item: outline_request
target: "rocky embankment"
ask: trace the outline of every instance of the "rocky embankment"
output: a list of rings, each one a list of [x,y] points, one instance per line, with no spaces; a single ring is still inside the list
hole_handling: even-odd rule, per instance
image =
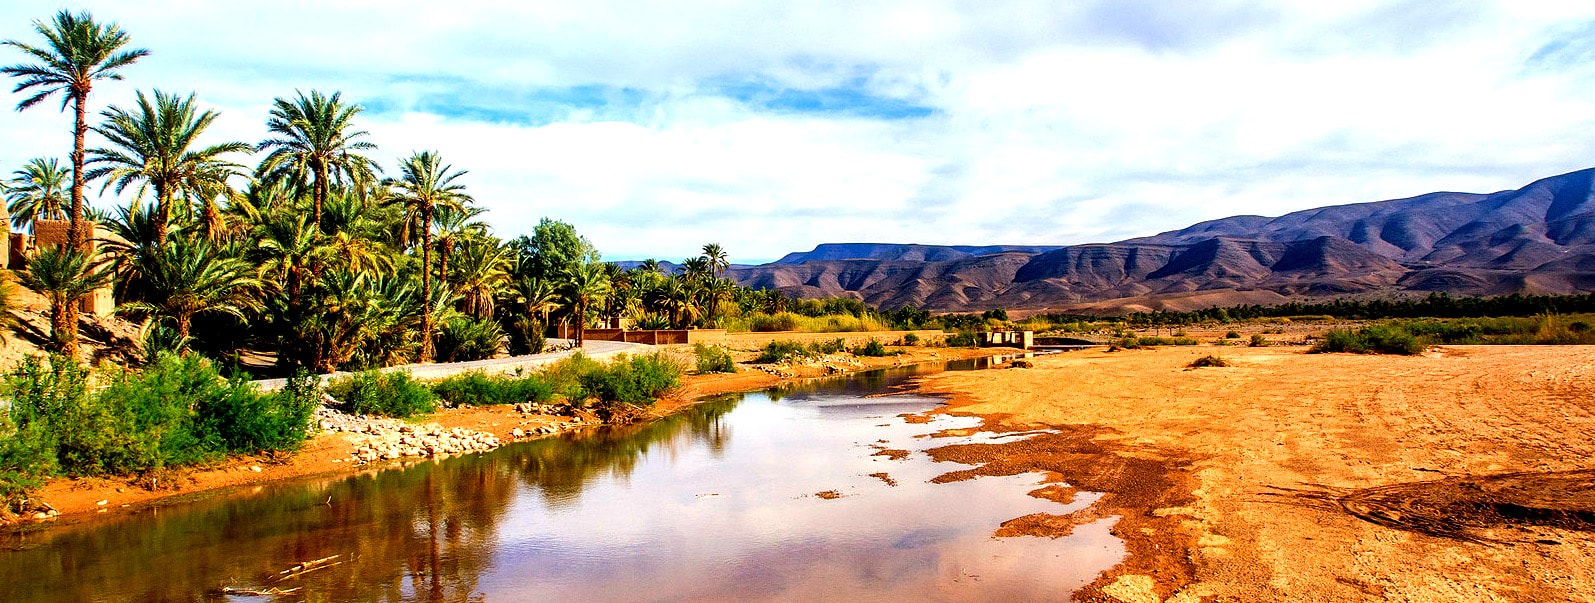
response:
[[[508,440],[503,440],[494,434],[460,428],[446,428],[436,423],[412,424],[396,419],[366,415],[351,415],[325,405],[316,410],[316,424],[323,432],[348,434],[355,447],[350,452],[353,461],[360,464],[411,457],[439,457],[492,450],[509,441],[554,434],[567,429],[595,424],[591,420],[576,416],[560,416],[567,408],[531,403],[515,404],[512,408],[524,418],[538,415],[558,417],[551,422],[527,429],[517,428],[510,431]]]
[[[850,354],[823,354],[809,357],[790,357],[776,363],[751,365],[756,369],[781,378],[790,378],[804,376],[806,368],[820,368],[823,375],[841,374],[865,368],[866,364]]]

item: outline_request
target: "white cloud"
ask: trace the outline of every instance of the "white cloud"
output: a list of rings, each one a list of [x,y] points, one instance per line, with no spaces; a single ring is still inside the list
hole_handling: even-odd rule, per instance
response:
[[[271,98],[300,89],[338,90],[373,109],[364,123],[386,164],[415,149],[438,149],[460,169],[502,236],[521,234],[544,215],[570,220],[612,257],[684,257],[706,241],[719,241],[740,258],[770,259],[826,241],[1066,244],[1137,236],[1236,213],[1276,214],[1319,205],[1376,200],[1437,190],[1497,190],[1589,165],[1595,133],[1595,73],[1581,64],[1526,68],[1531,55],[1556,39],[1589,31],[1592,10],[1544,4],[1440,4],[1424,2],[1244,3],[1103,2],[1063,8],[1052,2],[808,2],[780,7],[764,3],[492,3],[290,2],[228,3],[151,1],[87,2],[98,18],[120,21],[153,56],[126,71],[131,80],[98,88],[96,103],[127,103],[135,87],[199,92],[200,101],[221,111],[216,137],[258,140]],[[9,141],[0,152],[3,167],[42,153],[65,156],[67,116],[42,108],[0,117]],[[57,5],[28,1],[0,7],[0,36],[32,40],[27,21],[48,16]],[[892,102],[929,116],[891,120]],[[743,98],[727,86],[752,86],[757,94]],[[858,110],[813,110],[828,101]]]

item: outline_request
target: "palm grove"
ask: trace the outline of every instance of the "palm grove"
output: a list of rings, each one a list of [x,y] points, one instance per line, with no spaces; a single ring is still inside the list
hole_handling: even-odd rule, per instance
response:
[[[668,275],[652,260],[628,270],[607,262],[569,224],[545,218],[531,233],[504,242],[492,234],[469,191],[467,174],[434,151],[415,152],[387,170],[367,156],[378,146],[360,126],[361,107],[333,93],[313,91],[275,99],[267,123],[270,138],[259,142],[219,141],[206,134],[219,115],[198,105],[194,94],[142,91],[89,117],[94,84],[120,78],[146,56],[118,26],[64,11],[34,27],[43,42],[5,41],[29,60],[3,69],[24,96],[19,111],[56,101],[75,115],[70,162],[45,157],[26,162],[5,185],[13,228],[30,229],[37,220],[69,219],[68,245],[42,249],[30,256],[19,280],[51,301],[51,343],[67,356],[77,358],[77,300],[104,284],[113,283],[120,315],[143,321],[146,358],[163,349],[233,359],[246,350],[275,352],[279,365],[323,372],[415,362],[465,360],[492,356],[507,342],[509,353],[540,352],[548,325],[564,322],[581,338],[583,327],[631,322],[644,329],[714,325],[739,312],[779,312],[792,302],[774,291],[748,291],[723,277],[729,265],[725,251],[712,244]],[[127,195],[132,201],[103,214],[86,205],[83,194],[89,187]],[[84,245],[99,227],[110,233],[94,248]]]

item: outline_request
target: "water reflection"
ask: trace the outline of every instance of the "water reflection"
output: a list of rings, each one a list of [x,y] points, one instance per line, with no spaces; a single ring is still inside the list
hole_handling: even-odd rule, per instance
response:
[[[1104,525],[1083,527],[1068,539],[993,539],[990,534],[1005,519],[1036,512],[1065,512],[1069,509],[1023,495],[1037,480],[1027,475],[932,486],[927,480],[949,469],[915,453],[902,462],[873,454],[884,447],[913,451],[940,444],[916,436],[950,427],[973,425],[973,419],[942,417],[927,425],[909,425],[895,415],[932,407],[936,400],[904,397],[864,398],[909,379],[917,370],[878,372],[859,379],[809,382],[774,394],[723,398],[661,421],[510,446],[494,452],[322,481],[281,485],[8,537],[9,551],[0,553],[0,590],[7,601],[189,601],[222,599],[221,586],[303,588],[289,600],[445,601],[821,598],[918,599],[1060,598],[1123,555]],[[278,573],[296,564],[337,555],[324,568],[282,581]],[[813,496],[828,489],[842,495],[833,501]]]

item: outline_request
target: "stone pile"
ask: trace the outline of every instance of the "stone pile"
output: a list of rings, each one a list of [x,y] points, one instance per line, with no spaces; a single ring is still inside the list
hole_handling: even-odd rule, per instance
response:
[[[501,445],[499,439],[491,434],[458,428],[446,429],[437,424],[411,425],[395,419],[367,416],[348,415],[323,406],[316,410],[317,423],[323,431],[355,434],[355,449],[351,453],[356,461],[364,463],[408,457],[433,457],[491,450]]]

